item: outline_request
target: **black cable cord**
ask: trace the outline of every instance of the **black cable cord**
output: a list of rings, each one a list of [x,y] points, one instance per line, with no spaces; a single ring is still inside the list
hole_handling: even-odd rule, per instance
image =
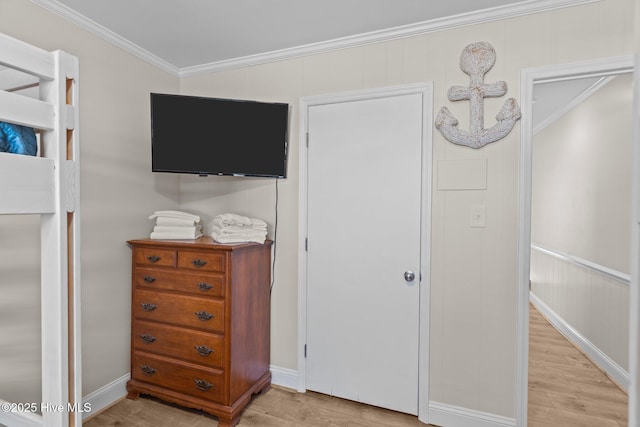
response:
[[[273,245],[273,252],[272,269],[272,273],[270,291],[271,295],[275,281],[275,275],[276,253],[277,234],[278,222],[278,186],[279,178],[276,178],[275,185],[275,218],[274,222]]]

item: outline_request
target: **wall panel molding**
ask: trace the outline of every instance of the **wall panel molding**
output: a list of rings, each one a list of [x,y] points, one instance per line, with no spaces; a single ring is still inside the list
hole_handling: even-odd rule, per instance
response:
[[[630,275],[607,267],[584,259],[573,255],[550,249],[534,244],[531,244],[531,250],[543,253],[576,265],[582,267],[589,269],[617,280],[628,285],[630,284]]]
[[[534,293],[530,293],[530,300],[533,306],[548,320],[551,325],[576,346],[613,381],[620,387],[627,391],[629,390],[629,374],[621,367],[590,341],[583,335],[569,324],[560,316],[556,313],[539,298]]]
[[[629,376],[626,370],[628,366],[629,317],[629,280],[624,278],[623,274],[579,258],[545,249],[532,245],[531,268],[531,284],[530,301],[550,322],[557,330],[584,352],[588,358],[626,391],[629,386]]]

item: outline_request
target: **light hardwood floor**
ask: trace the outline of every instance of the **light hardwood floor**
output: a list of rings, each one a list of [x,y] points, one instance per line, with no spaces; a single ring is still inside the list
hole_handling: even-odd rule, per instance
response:
[[[539,312],[531,307],[530,314],[529,383],[528,427],[547,426],[581,426],[608,427],[627,426],[627,412],[628,396],[604,374],[580,351],[553,328]]]
[[[578,426],[611,427],[627,425],[627,396],[616,386],[579,351],[545,321],[533,308],[530,315],[529,405],[529,427],[552,426]],[[271,427],[318,427],[322,426],[367,427],[383,426],[388,427],[427,426],[418,422],[416,417],[311,392],[301,394],[291,390],[274,386],[266,393],[256,397],[243,413],[238,426]],[[84,427],[213,427],[217,425],[216,418],[198,411],[181,409],[150,398],[141,398],[135,401],[124,399],[84,423]]]
[[[380,426],[399,427],[412,426],[417,427],[425,425],[418,422],[416,417],[320,394],[309,392],[303,394],[284,388],[274,386],[264,394],[256,396],[242,414],[238,427],[246,426],[259,427],[319,427],[332,426],[367,427]],[[216,418],[198,411],[180,409],[153,399],[141,398],[135,401],[125,399],[84,423],[84,427],[104,427],[108,426],[129,427],[213,427],[217,425]]]

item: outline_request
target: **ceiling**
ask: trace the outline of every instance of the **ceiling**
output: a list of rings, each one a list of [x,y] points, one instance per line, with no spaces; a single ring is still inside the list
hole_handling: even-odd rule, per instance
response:
[[[580,78],[568,79],[539,83],[534,85],[533,99],[532,120],[534,135],[544,129],[597,91],[609,82],[614,77],[593,76]]]
[[[179,76],[185,75],[185,70],[199,68],[199,72],[211,71],[228,64],[245,64],[256,56],[258,61],[278,59],[278,54],[297,55],[316,49],[324,50],[414,34],[448,26],[460,26],[501,16],[514,16],[599,0],[181,0],[31,0],[37,4],[53,11],[109,41]],[[535,85],[534,128],[546,126],[604,83],[597,78]],[[23,95],[38,97],[37,78],[21,72],[0,67],[0,90],[19,91]]]
[[[268,54],[281,54],[333,42],[333,48],[343,46],[339,42],[361,43],[375,41],[377,36],[392,38],[428,30],[446,22],[449,27],[469,24],[469,20],[486,21],[492,17],[514,16],[578,4],[597,0],[181,0],[31,0],[37,4],[48,9],[176,74],[194,67],[208,66]]]

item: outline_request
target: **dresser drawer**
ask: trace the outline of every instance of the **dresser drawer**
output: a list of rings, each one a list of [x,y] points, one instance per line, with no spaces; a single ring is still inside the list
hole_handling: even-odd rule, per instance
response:
[[[147,248],[136,248],[134,252],[134,260],[137,265],[159,266],[172,267],[176,267],[176,251],[174,250]]]
[[[153,384],[185,394],[212,401],[221,403],[224,395],[224,379],[222,371],[215,369],[197,368],[189,364],[176,363],[164,358],[136,352],[133,357],[131,374],[133,379]]]
[[[224,332],[224,301],[222,300],[200,298],[191,296],[171,294],[137,289],[134,293],[133,302],[133,314],[135,318],[175,324],[210,331]]]
[[[224,366],[224,337],[221,335],[196,331],[167,325],[138,320],[133,323],[133,344],[135,349],[153,353],[161,354],[198,363],[222,367]]]
[[[143,267],[139,267],[135,269],[134,282],[137,287],[145,287],[160,290],[168,290],[188,293],[200,296],[224,297],[224,276],[220,275],[207,275]]]
[[[196,251],[180,250],[178,253],[178,267],[184,269],[202,271],[225,272],[225,254],[220,252],[200,252]]]

